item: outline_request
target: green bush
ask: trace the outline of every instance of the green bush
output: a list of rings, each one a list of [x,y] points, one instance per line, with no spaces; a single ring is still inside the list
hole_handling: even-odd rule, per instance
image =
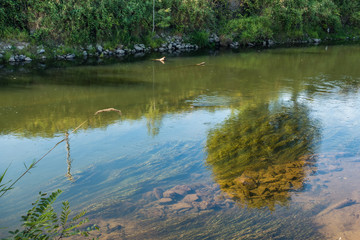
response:
[[[27,21],[27,17],[25,12],[26,6],[26,0],[16,0],[18,1],[10,0],[1,0],[0,3],[0,37],[2,36],[3,38],[4,30],[5,30],[9,28],[22,30],[26,29]]]
[[[158,1],[156,6],[159,12],[158,13],[159,15],[156,20],[159,27],[169,27],[175,31],[180,32],[191,32],[197,30],[205,30],[210,28],[214,26],[215,22],[214,8],[213,1],[205,0],[161,0],[163,1]]]
[[[29,41],[29,32],[35,42],[61,43],[69,45],[82,45],[92,43],[110,42],[114,44],[121,43],[127,45],[146,40],[152,32],[153,26],[153,2],[155,13],[155,30],[159,32],[165,31],[179,34],[197,32],[195,31],[211,32],[215,31],[228,36],[232,35],[244,42],[261,40],[269,37],[300,38],[315,36],[324,37],[328,34],[339,34],[360,29],[360,2],[356,0],[244,0],[240,1],[226,0],[154,0],[97,0],[60,0],[54,1],[32,0],[0,0],[0,38],[5,39],[14,39]]]
[[[266,39],[272,37],[273,33],[270,27],[270,23],[268,18],[263,16],[254,16],[250,17],[242,17],[230,21],[227,27],[227,31],[232,33],[237,39],[243,43],[258,41]]]
[[[208,47],[209,45],[209,33],[205,31],[194,31],[196,32],[191,33],[189,37],[189,41],[193,44],[197,44],[200,47]]]

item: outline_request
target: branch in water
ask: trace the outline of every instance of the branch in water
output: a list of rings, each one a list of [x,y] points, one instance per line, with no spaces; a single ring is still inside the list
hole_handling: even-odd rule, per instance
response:
[[[113,108],[108,108],[106,109],[99,110],[93,115],[96,115],[100,113],[107,112],[113,112],[111,111],[118,112],[120,116],[121,115],[122,115],[121,111],[117,109]]]

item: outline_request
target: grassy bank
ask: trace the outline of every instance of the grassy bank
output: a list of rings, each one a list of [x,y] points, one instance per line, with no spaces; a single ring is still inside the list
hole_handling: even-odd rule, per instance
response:
[[[152,48],[157,48],[168,42],[162,35],[181,36],[184,41],[203,47],[214,47],[214,42],[209,40],[211,33],[217,33],[217,45],[228,46],[235,41],[241,44],[259,43],[269,39],[282,42],[301,41],[312,39],[342,39],[348,37],[358,36],[360,32],[360,1],[354,0],[184,0],[73,0],[41,1],[37,0],[2,0],[0,4],[0,36],[1,42],[6,43],[17,41],[31,43],[25,48],[19,50],[17,54],[24,54],[29,57],[35,57],[38,50],[30,47],[39,45],[53,49],[57,45],[56,51],[47,52],[48,56],[64,55],[70,53],[74,53],[74,49],[78,49],[76,55],[81,55],[83,51],[80,46],[84,47],[93,44],[100,43],[104,49],[114,49],[132,48],[134,44],[141,43]],[[3,59],[9,59],[12,53],[8,53]],[[89,49],[90,53],[96,53],[96,49]]]

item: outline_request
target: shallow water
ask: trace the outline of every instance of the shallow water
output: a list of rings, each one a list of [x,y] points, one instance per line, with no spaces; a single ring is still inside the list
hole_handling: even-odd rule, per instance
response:
[[[1,231],[2,236],[17,226],[20,218],[36,198],[39,191],[50,192],[59,188],[63,190],[60,200],[68,200],[75,211],[86,209],[91,223],[100,224],[100,232],[93,233],[103,239],[195,239],[328,239],[333,238],[354,239],[359,216],[355,214],[360,200],[359,180],[360,160],[360,107],[360,92],[359,45],[345,46],[325,46],[240,52],[223,52],[201,56],[169,58],[165,65],[145,59],[134,62],[124,62],[107,65],[52,68],[30,72],[16,71],[0,75],[0,163],[3,171],[9,165],[7,179],[14,179],[24,171],[23,163],[28,164],[39,158],[80,124],[87,121],[81,128],[70,136],[67,149],[64,142],[45,158],[9,192],[1,198],[0,213],[0,226],[9,228]],[[115,112],[107,112],[94,116],[97,110],[111,107],[122,110],[121,116]],[[325,219],[328,217],[346,219],[335,228]],[[349,198],[356,204],[330,207]],[[206,62],[205,66],[195,66],[200,62]]]

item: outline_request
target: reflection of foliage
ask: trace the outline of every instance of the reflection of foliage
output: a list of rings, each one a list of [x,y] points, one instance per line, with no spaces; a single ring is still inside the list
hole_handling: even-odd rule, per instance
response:
[[[207,143],[207,149],[208,153],[207,164],[212,167],[215,177],[221,188],[231,196],[249,204],[250,207],[272,206],[276,203],[284,203],[289,196],[288,191],[300,189],[306,175],[304,167],[308,163],[306,158],[313,153],[313,146],[318,136],[318,131],[315,123],[309,119],[305,106],[294,103],[293,107],[282,107],[279,112],[276,105],[265,104],[252,108],[247,108],[229,119],[220,127],[210,132]]]
[[[270,210],[274,209],[275,204],[286,204],[290,196],[289,191],[299,190],[303,187],[303,183],[307,174],[308,174],[315,170],[311,167],[312,163],[311,162],[312,158],[305,157],[299,160],[289,163],[273,165],[265,169],[262,169],[258,171],[245,170],[241,176],[236,178],[231,181],[220,181],[218,182],[227,184],[221,188],[229,194],[227,195],[237,200],[242,204],[247,204],[247,206],[257,208],[265,206],[268,206]]]
[[[159,133],[161,124],[162,114],[159,109],[156,106],[155,100],[150,102],[147,113],[144,114],[147,119],[147,122],[148,134],[152,136],[156,136]]]

